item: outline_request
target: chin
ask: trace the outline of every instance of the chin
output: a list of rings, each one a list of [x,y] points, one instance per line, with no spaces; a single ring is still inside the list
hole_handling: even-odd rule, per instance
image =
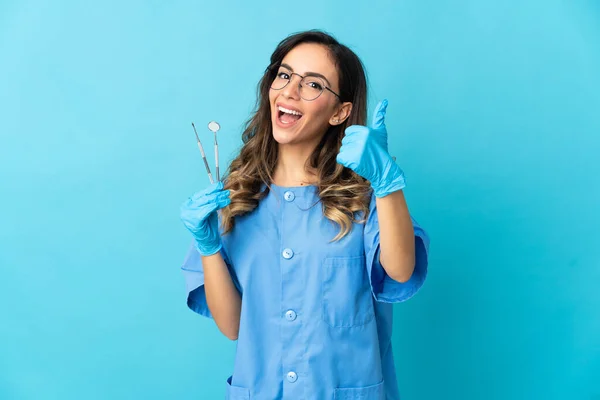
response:
[[[272,133],[272,135],[275,141],[279,144],[289,144],[293,141],[294,137],[287,132],[282,132],[277,128],[279,127],[274,127]]]
[[[296,126],[291,129],[286,129],[279,126],[273,120],[272,129],[272,135],[275,141],[280,144],[290,144],[295,141],[301,136],[302,136],[303,126],[299,125]]]

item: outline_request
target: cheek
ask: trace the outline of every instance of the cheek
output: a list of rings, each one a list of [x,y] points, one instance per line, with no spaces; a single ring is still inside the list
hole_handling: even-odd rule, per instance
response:
[[[322,120],[324,119],[328,121],[330,116],[331,112],[329,105],[329,103],[326,98],[325,100],[322,96],[311,102],[310,107],[310,112],[313,117],[318,120]]]
[[[273,104],[275,97],[274,91],[271,88],[269,91],[269,103],[272,104]]]

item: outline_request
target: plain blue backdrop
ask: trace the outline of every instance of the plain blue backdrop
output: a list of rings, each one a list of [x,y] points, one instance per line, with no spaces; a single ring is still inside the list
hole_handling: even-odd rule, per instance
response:
[[[365,63],[370,81],[370,113],[378,100],[389,98],[387,118],[390,148],[407,174],[406,196],[412,213],[432,237],[429,277],[418,296],[395,307],[394,344],[401,393],[406,400],[600,399],[600,25],[600,3],[594,0],[554,1],[305,1],[301,2],[155,1],[101,2],[2,0],[0,12],[0,399],[220,399],[232,369],[235,344],[221,335],[213,322],[186,310],[184,284],[179,268],[191,239],[179,219],[179,203],[208,183],[190,123],[194,121],[209,145],[211,136],[205,125],[212,118],[220,122],[221,166],[241,147],[241,128],[254,106],[256,85],[277,43],[290,33],[311,28],[325,29],[356,51]]]

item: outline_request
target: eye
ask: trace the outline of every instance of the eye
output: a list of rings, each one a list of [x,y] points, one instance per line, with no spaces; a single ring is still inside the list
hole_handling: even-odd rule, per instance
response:
[[[321,90],[323,90],[323,85],[317,81],[315,81],[314,80],[306,83],[308,86],[314,89]]]
[[[277,74],[277,78],[282,79],[286,79],[286,80],[290,79],[289,74],[283,71],[279,71]]]

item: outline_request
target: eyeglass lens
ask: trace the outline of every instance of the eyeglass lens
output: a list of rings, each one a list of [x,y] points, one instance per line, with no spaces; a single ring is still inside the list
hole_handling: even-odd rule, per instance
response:
[[[326,84],[321,78],[312,76],[306,76],[300,80],[300,95],[303,99],[308,101],[316,99],[323,91],[326,85]],[[270,88],[277,90],[281,90],[291,81],[294,74],[285,68],[281,67],[280,66]]]

